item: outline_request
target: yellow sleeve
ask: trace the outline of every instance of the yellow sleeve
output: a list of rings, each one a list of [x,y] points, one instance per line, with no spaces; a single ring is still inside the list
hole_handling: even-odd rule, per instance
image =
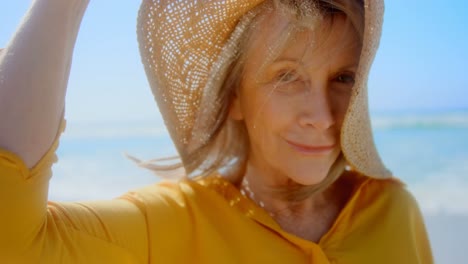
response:
[[[57,159],[55,154],[58,144],[58,139],[65,126],[65,122],[62,122],[59,132],[52,146],[34,168],[28,169],[22,160],[14,154],[4,150],[0,150],[0,211],[2,215],[0,219],[0,258],[7,263],[146,263],[148,256],[146,217],[144,212],[133,203],[125,199],[118,199],[110,201],[78,203],[57,203],[47,202],[48,186],[51,175],[51,167]]]

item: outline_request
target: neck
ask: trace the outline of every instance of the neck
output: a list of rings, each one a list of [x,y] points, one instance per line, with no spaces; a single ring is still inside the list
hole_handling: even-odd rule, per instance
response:
[[[298,185],[290,180],[279,177],[265,177],[265,175],[259,173],[252,167],[247,166],[247,169],[240,187],[241,191],[261,207],[263,207],[281,227],[284,230],[299,237],[318,243],[321,237],[329,230],[342,209],[345,203],[349,199],[352,190],[351,183],[346,181],[346,178],[341,177],[330,186],[322,191],[311,195],[300,200],[288,199],[284,191],[294,190]]]
[[[272,216],[276,219],[298,219],[320,212],[333,203],[333,185],[322,191],[305,197],[305,199],[294,199],[294,196],[297,196],[301,186],[290,179],[286,177],[273,176],[266,176],[258,171],[257,169],[251,166],[247,166],[247,169],[240,187],[241,191],[258,205],[263,208]]]

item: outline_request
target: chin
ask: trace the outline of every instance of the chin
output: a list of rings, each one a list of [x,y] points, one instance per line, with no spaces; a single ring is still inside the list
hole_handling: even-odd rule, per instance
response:
[[[306,186],[316,185],[321,183],[327,176],[329,172],[330,168],[326,169],[310,170],[308,170],[304,172],[297,171],[297,172],[289,176],[290,179],[298,184]]]
[[[283,171],[290,179],[298,184],[309,186],[320,184],[322,182],[326,179],[333,165],[341,152],[337,151],[331,155],[327,157],[318,158],[310,159],[309,158],[301,159],[302,158],[296,159],[287,158],[283,160],[288,160],[287,165]]]

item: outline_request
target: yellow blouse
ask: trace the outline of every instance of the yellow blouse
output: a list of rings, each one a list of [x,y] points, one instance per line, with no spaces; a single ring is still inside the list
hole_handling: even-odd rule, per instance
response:
[[[130,192],[116,199],[107,201],[63,203],[47,202],[48,183],[51,175],[51,166],[56,160],[55,151],[58,145],[57,140],[50,150],[34,168],[29,170],[19,158],[12,153],[0,150],[0,242],[0,263],[7,263],[217,263],[309,263],[326,264],[331,263],[354,264],[376,263],[383,264],[428,264],[433,263],[430,247],[421,214],[415,200],[398,179],[376,180],[350,172],[353,185],[353,194],[329,231],[316,243],[305,240],[286,232],[261,208],[245,197],[229,182],[218,176],[197,180],[183,180],[177,183],[163,182]]]

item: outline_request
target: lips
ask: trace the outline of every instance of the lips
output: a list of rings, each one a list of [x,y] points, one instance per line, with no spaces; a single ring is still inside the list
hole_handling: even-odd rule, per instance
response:
[[[334,144],[330,145],[305,145],[289,141],[286,142],[295,150],[303,154],[310,155],[324,155],[329,154],[335,149],[335,145]]]

